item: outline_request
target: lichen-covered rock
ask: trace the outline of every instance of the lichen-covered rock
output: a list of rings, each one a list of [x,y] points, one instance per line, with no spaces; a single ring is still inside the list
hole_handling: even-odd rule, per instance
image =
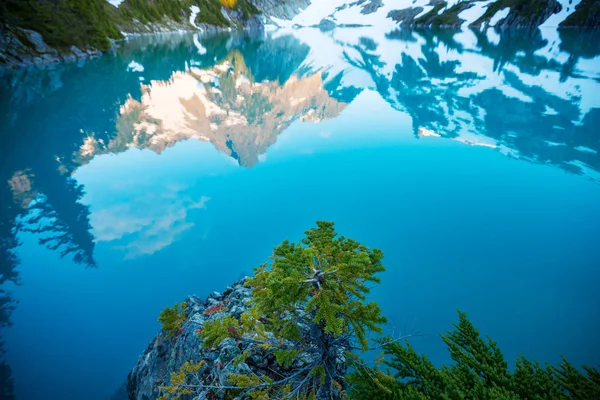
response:
[[[244,373],[271,374],[281,369],[271,353],[240,338],[229,338],[222,341],[217,348],[209,349],[203,347],[198,334],[207,321],[221,318],[228,315],[232,315],[237,318],[248,309],[248,304],[252,297],[251,289],[245,286],[242,279],[226,289],[223,293],[213,292],[204,300],[192,295],[186,298],[186,321],[178,332],[167,340],[165,332],[160,332],[147,347],[128,376],[127,391],[130,400],[155,400],[160,396],[159,387],[169,385],[171,372],[178,372],[180,367],[187,361],[198,362],[204,360],[204,364],[198,372],[198,376],[207,376],[217,370],[225,378],[230,373]],[[250,349],[250,355],[245,361],[236,365],[231,361],[241,353],[240,348]],[[314,360],[299,358],[290,368],[296,368]],[[344,355],[340,353],[340,363],[344,362]]]

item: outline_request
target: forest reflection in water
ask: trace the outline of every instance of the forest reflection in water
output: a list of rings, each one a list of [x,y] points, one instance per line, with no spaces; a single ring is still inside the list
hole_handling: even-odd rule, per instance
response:
[[[447,139],[473,146],[484,146],[525,162],[544,164],[600,183],[600,38],[598,32],[552,31],[400,31],[384,33],[362,27],[324,33],[317,30],[281,31],[264,35],[219,35],[205,38],[197,35],[171,35],[131,39],[114,54],[80,65],[60,65],[44,71],[26,70],[3,74],[0,101],[0,182],[0,295],[0,331],[8,327],[16,302],[9,293],[14,285],[25,284],[20,278],[19,234],[35,234],[40,244],[83,267],[100,268],[93,255],[98,240],[110,240],[116,233],[99,228],[106,215],[91,213],[89,205],[81,202],[86,190],[72,175],[101,154],[120,154],[134,147],[160,153],[189,138],[208,142],[242,168],[253,168],[287,128],[298,122],[318,122],[335,119],[364,91],[373,91],[396,111],[410,115],[414,140]],[[173,243],[155,238],[166,236],[154,225],[140,221],[139,236],[151,245],[129,242],[126,257],[149,255]],[[1,398],[12,398],[11,368],[5,363],[0,366]],[[209,198],[186,199],[175,193],[177,210],[203,209]],[[166,230],[186,230],[188,224],[166,225]],[[156,218],[150,215],[146,219],[155,222]]]

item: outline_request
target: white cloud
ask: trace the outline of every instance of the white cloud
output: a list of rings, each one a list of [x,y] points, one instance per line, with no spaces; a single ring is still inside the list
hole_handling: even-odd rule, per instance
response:
[[[168,246],[177,240],[185,232],[195,226],[194,222],[189,221],[189,211],[196,209],[205,209],[210,197],[204,195],[196,202],[178,191],[182,188],[167,187],[165,191],[159,195],[151,195],[130,199],[125,204],[119,204],[92,212],[90,219],[93,227],[93,232],[98,242],[113,242],[115,248],[125,251],[127,258],[134,258],[139,256],[152,254]]]

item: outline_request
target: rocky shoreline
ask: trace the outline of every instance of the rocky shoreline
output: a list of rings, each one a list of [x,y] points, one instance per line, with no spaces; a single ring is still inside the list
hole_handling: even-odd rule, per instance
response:
[[[47,45],[40,33],[30,30],[19,28],[5,28],[0,34],[0,48],[4,50],[0,52],[0,68],[5,67],[10,69],[28,67],[42,67],[63,62],[74,62],[101,57],[104,53],[95,48],[91,47],[82,50],[73,45],[68,51],[60,51]],[[111,51],[116,49],[116,43],[113,41]]]
[[[531,3],[523,2],[513,4],[507,0],[497,0],[487,5],[479,19],[466,23],[462,13],[481,6],[483,0],[465,1],[459,2],[450,8],[445,0],[429,0],[428,4],[422,1],[403,4],[399,4],[386,13],[385,19],[398,25],[398,28],[454,28],[467,27],[478,30],[491,27],[495,29],[536,28],[566,7],[566,11],[570,13],[566,19],[560,23],[559,28],[574,28],[581,27],[597,29],[600,25],[600,4],[590,0],[583,0],[574,9],[556,0],[537,0]],[[145,34],[184,32],[201,32],[210,33],[235,29],[260,30],[270,27],[278,27],[280,23],[291,20],[311,5],[311,0],[248,0],[255,13],[248,15],[246,11],[222,8],[221,12],[224,25],[193,21],[197,14],[190,14],[178,22],[168,18],[155,22],[143,23],[136,19],[118,27],[125,38]],[[61,62],[77,62],[102,56],[103,52],[91,46],[71,46],[67,49],[59,50],[48,45],[41,34],[33,30],[25,29],[0,20],[0,68],[16,69],[26,67],[36,67],[41,68]],[[383,0],[361,0],[338,7],[330,16],[324,16],[320,23],[299,26],[312,26],[326,31],[342,27],[371,26],[357,21],[344,21],[336,18],[336,13],[351,8],[359,8],[360,15],[367,16],[383,10],[384,4]],[[110,47],[104,52],[113,52],[118,46],[119,40],[110,39]],[[497,17],[504,12],[504,17]]]
[[[0,33],[0,49],[7,49],[0,52],[0,70],[5,69],[36,68],[41,69],[48,68],[60,63],[66,63],[81,62],[98,58],[107,53],[115,52],[123,42],[131,38],[142,36],[169,34],[181,34],[198,32],[209,34],[227,31],[231,29],[202,24],[196,29],[161,30],[144,32],[124,33],[124,39],[111,40],[111,47],[106,53],[90,46],[83,50],[73,45],[68,51],[60,51],[47,45],[41,35],[37,32],[20,28],[11,29]],[[23,44],[24,38],[32,45]],[[256,27],[249,27],[248,30],[256,29]]]

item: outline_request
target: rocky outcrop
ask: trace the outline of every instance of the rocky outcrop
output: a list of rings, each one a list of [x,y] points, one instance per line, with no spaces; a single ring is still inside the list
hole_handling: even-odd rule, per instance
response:
[[[92,47],[82,50],[75,46],[73,46],[67,51],[60,52],[46,44],[40,33],[30,30],[5,26],[0,29],[0,66],[4,65],[16,67],[21,67],[33,65],[40,66],[62,62],[70,62],[94,58],[101,56],[102,52]]]
[[[127,390],[130,400],[147,400],[159,398],[159,387],[170,384],[170,374],[177,371],[187,361],[207,361],[200,374],[207,374],[218,365],[225,365],[240,353],[236,344],[228,340],[224,341],[218,349],[202,349],[201,344],[197,331],[202,328],[206,321],[221,318],[228,314],[238,317],[246,310],[246,305],[251,297],[251,290],[243,285],[243,281],[239,281],[226,289],[223,294],[216,292],[211,293],[205,301],[193,295],[185,299],[187,306],[187,320],[178,333],[168,340],[165,333],[161,332],[153,339],[139,359],[136,365],[128,375]],[[269,365],[274,360],[264,360],[264,364]],[[249,369],[248,363],[238,368]]]
[[[251,0],[251,2],[260,12],[263,16],[285,19],[291,19],[301,11],[311,4],[310,0],[259,0]]]
[[[192,295],[186,298],[186,321],[174,336],[167,339],[165,333],[161,332],[153,339],[139,359],[136,365],[128,375],[127,392],[130,400],[153,400],[159,397],[159,387],[170,384],[170,376],[172,372],[178,372],[180,367],[187,361],[197,362],[205,361],[197,374],[201,381],[219,376],[225,383],[230,373],[237,373],[265,375],[277,379],[279,373],[289,373],[312,361],[308,355],[301,355],[284,371],[273,355],[244,337],[226,339],[216,348],[204,348],[198,334],[207,321],[223,318],[228,315],[238,319],[245,312],[252,297],[251,289],[242,280],[226,288],[223,293],[213,292],[204,300]],[[241,347],[250,353],[245,362],[236,364],[231,361],[241,353]],[[204,399],[205,394],[201,393],[195,398]],[[345,371],[346,367],[339,365]]]

